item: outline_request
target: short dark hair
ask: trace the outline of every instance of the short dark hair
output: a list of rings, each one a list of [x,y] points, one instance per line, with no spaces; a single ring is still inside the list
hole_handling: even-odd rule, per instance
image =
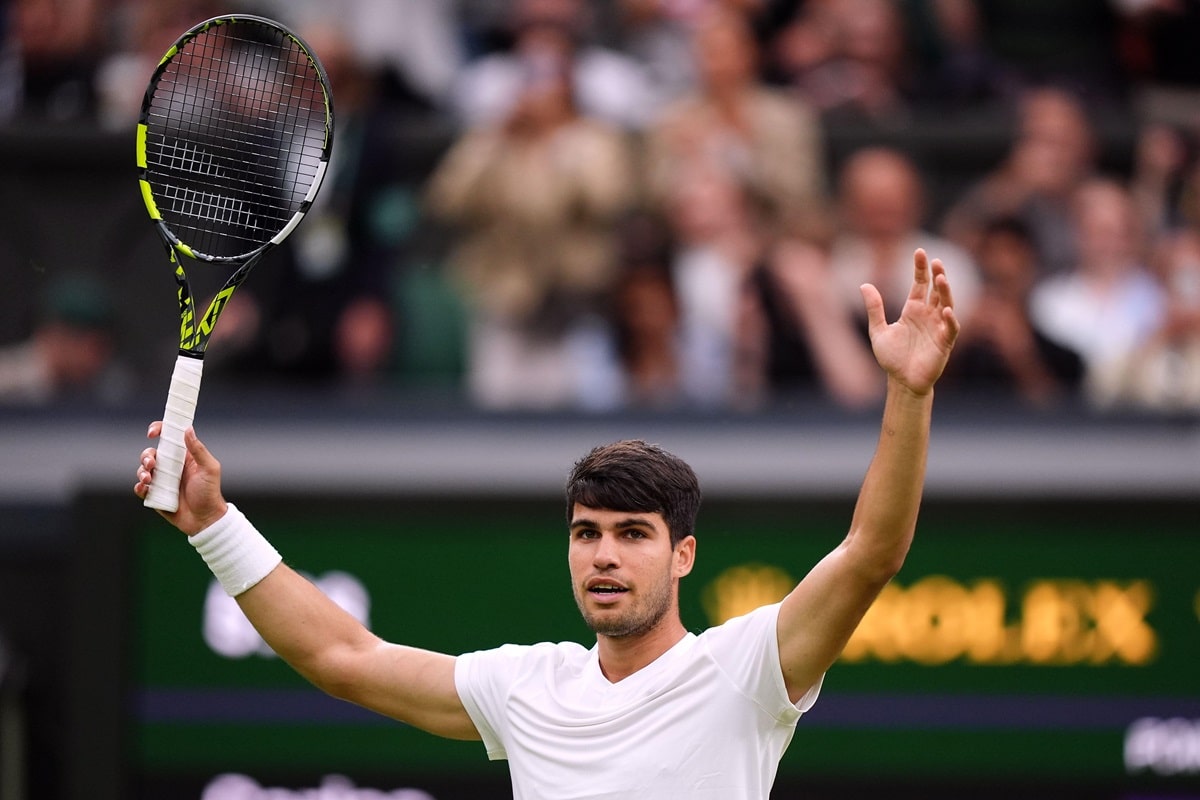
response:
[[[566,485],[567,519],[571,521],[575,504],[601,509],[661,514],[668,527],[672,547],[694,532],[701,496],[698,480],[692,468],[683,460],[655,445],[639,440],[623,440],[594,448],[575,464]]]

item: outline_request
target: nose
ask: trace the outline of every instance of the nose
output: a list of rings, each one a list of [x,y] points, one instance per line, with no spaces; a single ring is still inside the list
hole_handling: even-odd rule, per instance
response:
[[[619,566],[619,551],[618,544],[614,537],[605,535],[600,537],[593,552],[593,566],[598,569],[610,569]]]

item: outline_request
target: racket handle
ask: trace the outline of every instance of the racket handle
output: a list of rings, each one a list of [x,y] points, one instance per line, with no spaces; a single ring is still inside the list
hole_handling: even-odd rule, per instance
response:
[[[203,362],[197,358],[181,355],[177,359],[170,384],[157,451],[157,464],[153,481],[144,501],[146,507],[172,512],[177,511],[179,490],[186,452],[184,433],[193,422],[201,380]]]

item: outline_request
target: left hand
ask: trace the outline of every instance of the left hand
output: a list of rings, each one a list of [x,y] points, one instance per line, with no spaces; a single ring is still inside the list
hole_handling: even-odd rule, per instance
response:
[[[943,264],[938,259],[930,260],[924,250],[918,249],[914,255],[914,282],[898,320],[890,325],[887,321],[882,296],[872,284],[864,284],[861,289],[867,313],[869,334],[874,355],[889,377],[917,395],[929,394],[944,369],[960,329],[959,322],[954,312],[952,294]]]

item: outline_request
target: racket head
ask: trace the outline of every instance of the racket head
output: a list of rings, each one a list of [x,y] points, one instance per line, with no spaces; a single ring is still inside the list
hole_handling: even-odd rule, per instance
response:
[[[322,184],[332,147],[334,124],[332,96],[326,72],[312,49],[296,34],[278,22],[254,15],[227,15],[206,20],[185,32],[164,55],[148,83],[137,128],[137,167],[144,202],[165,243],[184,256],[210,262],[246,262],[283,240],[300,223]]]

